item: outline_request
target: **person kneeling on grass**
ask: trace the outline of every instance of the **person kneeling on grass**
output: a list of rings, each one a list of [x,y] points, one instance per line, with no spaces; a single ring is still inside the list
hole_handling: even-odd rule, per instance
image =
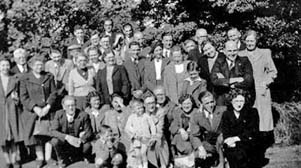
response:
[[[52,125],[52,135],[54,136],[51,141],[51,143],[55,150],[58,158],[59,167],[64,168],[74,160],[78,158],[79,153],[87,159],[90,159],[92,148],[90,141],[92,137],[92,131],[90,119],[88,114],[79,110],[75,108],[76,104],[75,98],[72,96],[65,96],[62,102],[63,110],[57,111],[54,119]]]

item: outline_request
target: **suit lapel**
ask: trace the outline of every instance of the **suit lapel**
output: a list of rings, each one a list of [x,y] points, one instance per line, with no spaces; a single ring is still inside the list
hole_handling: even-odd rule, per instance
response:
[[[208,119],[205,115],[205,113],[203,110],[202,112],[201,116],[202,115],[204,127],[206,128],[206,130],[212,131],[212,127],[210,123],[209,118]]]
[[[0,95],[5,95],[6,96],[4,91],[4,87],[3,86],[1,76],[0,78]]]
[[[213,114],[212,129],[212,130],[217,131],[218,128],[220,124],[221,118],[222,114],[221,116],[221,111],[218,110],[220,109],[216,109]]]
[[[62,116],[62,132],[66,133],[67,131],[67,126],[68,128],[67,122],[68,124],[67,118],[65,110]]]

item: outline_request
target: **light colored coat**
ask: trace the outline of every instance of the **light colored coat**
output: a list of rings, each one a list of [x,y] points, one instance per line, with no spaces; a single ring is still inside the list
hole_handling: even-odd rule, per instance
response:
[[[185,61],[184,64],[184,70],[182,73],[178,74],[176,74],[175,69],[175,63],[173,62],[166,66],[164,73],[165,78],[164,79],[164,87],[166,91],[166,95],[170,98],[170,100],[177,104],[178,104],[178,100],[181,95],[185,78],[186,78],[189,76],[187,72],[187,65],[189,61]]]
[[[87,96],[89,92],[94,91],[95,91],[94,84],[94,82],[95,72],[93,68],[89,68],[88,71],[88,78],[87,80],[85,79],[78,73],[77,68],[75,68],[71,70],[69,77],[68,89],[69,95],[78,96]]]
[[[257,108],[259,114],[260,124],[260,131],[269,131],[273,130],[274,126],[271,105],[271,96],[269,86],[274,80],[277,76],[277,70],[272,59],[271,55],[271,51],[268,49],[263,49],[257,48],[252,52],[248,52],[247,50],[243,50],[240,54],[242,56],[247,56],[249,59],[252,65],[253,71],[253,76],[255,83],[256,98],[254,106],[255,107]]]

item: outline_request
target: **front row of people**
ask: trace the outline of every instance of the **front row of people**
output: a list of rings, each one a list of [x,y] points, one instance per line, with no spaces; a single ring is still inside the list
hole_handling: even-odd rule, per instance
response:
[[[257,110],[248,106],[248,96],[244,91],[236,89],[230,92],[229,97],[230,103],[228,107],[224,106],[216,106],[215,99],[213,95],[208,91],[201,93],[199,99],[201,107],[197,109],[194,99],[191,95],[183,95],[179,100],[179,106],[172,109],[164,108],[160,107],[159,102],[160,96],[157,101],[156,93],[164,92],[163,87],[157,87],[153,94],[149,92],[144,95],[142,100],[138,99],[133,99],[130,103],[129,108],[124,106],[122,97],[117,94],[113,95],[111,101],[111,107],[100,104],[100,96],[95,92],[91,92],[88,97],[90,106],[86,113],[76,109],[76,99],[71,96],[66,96],[62,101],[63,110],[57,111],[52,124],[52,138],[51,143],[57,155],[60,167],[64,167],[70,163],[80,152],[88,160],[93,160],[93,155],[96,167],[127,167],[135,168],[139,167],[143,168],[151,166],[164,168],[172,164],[176,167],[192,167],[196,166],[207,167],[215,166],[220,167],[224,167],[226,159],[231,168],[237,168],[260,167],[256,162],[256,155],[254,155],[258,142],[257,137],[259,130],[259,122]]]

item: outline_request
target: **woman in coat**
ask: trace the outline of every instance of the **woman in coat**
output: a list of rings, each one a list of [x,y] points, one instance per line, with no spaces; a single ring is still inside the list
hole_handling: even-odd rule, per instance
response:
[[[170,62],[168,58],[163,58],[163,44],[159,42],[158,42],[154,44],[150,53],[153,54],[152,58],[150,58],[150,60],[145,61],[145,62],[144,83],[146,88],[151,91],[158,85],[163,85],[164,77],[164,72],[166,67],[169,63]]]
[[[227,159],[231,168],[257,168],[258,160],[254,158],[257,157],[257,152],[255,148],[257,141],[259,123],[258,114],[257,110],[248,106],[249,97],[250,98],[246,92],[240,89],[232,89],[229,94],[229,98],[231,103],[227,109],[223,114],[221,122],[222,133],[224,141],[224,152]]]
[[[18,151],[18,142],[23,141],[23,135],[22,133],[23,125],[20,114],[20,109],[18,108],[19,104],[18,91],[18,85],[17,78],[9,73],[10,68],[10,64],[9,60],[5,58],[1,58],[0,61],[0,121],[0,141],[2,150],[6,163],[6,167],[12,167],[13,164],[16,167],[21,167],[18,162],[18,155],[17,157]]]
[[[104,53],[104,60],[106,64],[105,68],[101,70],[98,71],[96,77],[95,76],[96,86],[96,90],[103,96],[102,99],[104,104],[109,104],[111,103],[110,96],[114,93],[118,93],[122,94],[122,95],[125,100],[125,102],[127,102],[130,94],[130,83],[127,75],[126,70],[123,65],[116,65],[116,61],[114,53],[111,51]]]
[[[34,136],[35,123],[38,119],[51,121],[54,115],[54,111],[53,110],[56,98],[56,93],[54,77],[49,73],[43,71],[44,67],[43,59],[35,55],[30,61],[31,71],[25,74],[21,77],[20,82],[20,95],[21,101],[23,105],[24,111],[24,124],[25,128],[24,130],[25,138],[24,136],[25,145],[30,146],[34,146],[36,152],[37,158],[36,162],[38,167],[42,167],[44,163],[44,146],[45,148],[45,158],[47,161],[50,160],[51,154],[51,148],[50,143],[47,142],[51,139],[47,136]]]
[[[257,108],[259,115],[259,119],[260,141],[262,142],[260,147],[258,147],[258,152],[261,157],[261,163],[266,164],[267,159],[264,157],[266,149],[271,146],[274,142],[274,134],[273,136],[274,123],[272,113],[271,101],[270,84],[274,82],[274,80],[277,76],[277,70],[272,59],[271,55],[271,51],[268,49],[262,49],[257,47],[257,41],[258,37],[256,32],[250,29],[245,36],[245,40],[247,48],[240,53],[241,56],[247,56],[252,65],[253,71],[253,77],[255,82],[255,86],[256,96],[254,107]]]
[[[146,93],[143,97],[144,97],[144,101],[145,113],[149,115],[153,121],[156,127],[156,133],[154,137],[154,144],[150,142],[148,153],[148,159],[151,164],[156,167],[165,168],[169,165],[169,148],[166,139],[165,135],[163,133],[164,119],[165,115],[164,113],[164,109],[156,107],[156,99],[154,95]]]
[[[189,61],[184,61],[184,56],[182,53],[182,48],[178,46],[174,46],[172,49],[172,62],[168,65],[166,67],[164,73],[165,78],[164,79],[164,87],[166,91],[166,95],[168,96],[170,100],[177,104],[178,104],[178,99],[179,99],[182,92],[183,85],[184,81],[188,76],[187,69],[187,65]]]

